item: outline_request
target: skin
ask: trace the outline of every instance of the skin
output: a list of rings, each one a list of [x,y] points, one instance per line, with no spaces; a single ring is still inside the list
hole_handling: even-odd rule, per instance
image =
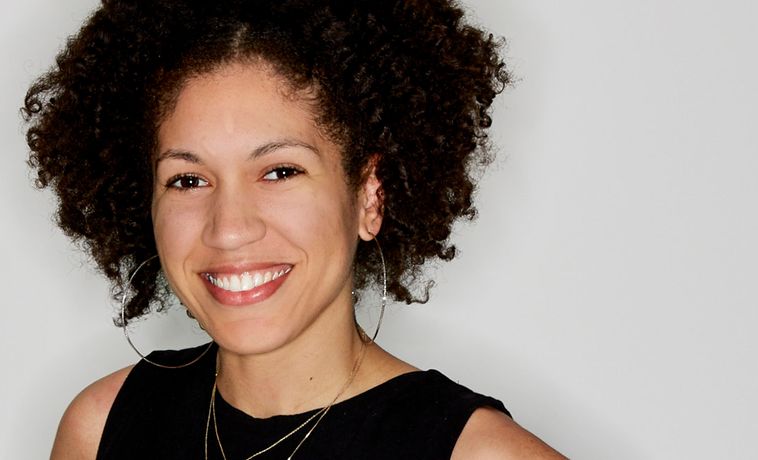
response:
[[[416,370],[375,345],[365,346],[354,324],[352,298],[352,261],[359,238],[368,241],[381,230],[380,184],[372,173],[357,191],[349,189],[341,164],[341,149],[318,130],[307,94],[293,90],[263,62],[232,63],[189,81],[180,93],[176,107],[159,128],[152,211],[155,237],[163,268],[172,289],[219,345],[218,389],[229,403],[255,417],[298,413],[328,405],[347,380],[358,357],[366,349],[360,369],[340,400],[355,396],[398,375]],[[94,459],[109,409],[131,368],[126,368],[90,385],[71,403],[61,422],[52,455],[53,459]],[[455,446],[452,459],[564,458],[501,413],[484,407],[473,414]],[[279,279],[240,296],[213,288],[207,274],[220,278],[231,273],[281,271],[283,266],[291,270]]]

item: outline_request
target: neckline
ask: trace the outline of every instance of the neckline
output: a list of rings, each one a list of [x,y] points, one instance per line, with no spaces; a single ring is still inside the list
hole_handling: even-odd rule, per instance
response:
[[[416,370],[397,375],[366,390],[349,398],[343,400],[333,404],[330,410],[333,411],[339,410],[344,412],[353,406],[358,406],[365,401],[373,399],[377,400],[392,393],[392,390],[422,379],[437,372],[433,370]],[[307,418],[324,407],[320,407],[300,413],[274,415],[270,417],[261,418],[253,416],[237,408],[228,402],[223,396],[220,391],[216,390],[216,400],[217,410],[226,414],[230,414],[232,417],[244,419],[256,423],[274,423],[282,421],[288,421]]]

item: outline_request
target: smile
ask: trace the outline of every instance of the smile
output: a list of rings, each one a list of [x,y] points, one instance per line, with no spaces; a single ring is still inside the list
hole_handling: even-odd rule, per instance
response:
[[[275,280],[291,271],[293,267],[289,266],[276,271],[269,271],[245,272],[238,274],[205,273],[204,276],[212,285],[229,292],[245,292],[256,288]]]

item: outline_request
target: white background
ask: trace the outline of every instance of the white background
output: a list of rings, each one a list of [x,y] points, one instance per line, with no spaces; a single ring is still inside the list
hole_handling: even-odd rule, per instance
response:
[[[570,457],[580,459],[758,459],[758,211],[758,63],[757,3],[745,0],[678,0],[625,2],[597,0],[553,1],[469,0],[477,20],[508,40],[509,64],[519,80],[499,101],[493,135],[500,147],[499,158],[483,179],[478,197],[481,217],[475,224],[456,227],[461,258],[436,271],[437,286],[429,305],[412,307],[394,306],[382,331],[380,343],[417,366],[437,368],[474,389],[503,399],[518,421]],[[2,2],[0,9],[0,126],[1,274],[3,296],[0,323],[0,459],[46,458],[61,414],[73,396],[91,381],[135,360],[111,320],[114,309],[106,285],[51,223],[52,195],[33,190],[25,164],[26,150],[18,109],[30,80],[50,65],[54,55],[96,2],[92,0]]]

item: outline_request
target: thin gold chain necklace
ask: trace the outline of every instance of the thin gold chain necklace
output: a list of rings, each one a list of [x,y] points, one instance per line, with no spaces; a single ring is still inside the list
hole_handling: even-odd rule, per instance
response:
[[[361,350],[348,378],[344,385],[332,401],[325,407],[317,411],[302,423],[267,447],[249,456],[244,460],[250,460],[259,456],[271,450],[301,430],[314,420],[315,422],[300,441],[292,452],[286,459],[291,460],[302,445],[308,438],[331,408],[352,383],[362,363],[366,349],[366,343],[362,341]],[[207,420],[206,423],[204,448],[205,456],[205,460],[208,460],[208,445],[210,426],[212,420],[217,444],[221,453],[223,460],[227,460],[220,438],[216,416],[215,403],[217,391],[217,383],[218,371],[216,371],[216,377],[212,388]]]

